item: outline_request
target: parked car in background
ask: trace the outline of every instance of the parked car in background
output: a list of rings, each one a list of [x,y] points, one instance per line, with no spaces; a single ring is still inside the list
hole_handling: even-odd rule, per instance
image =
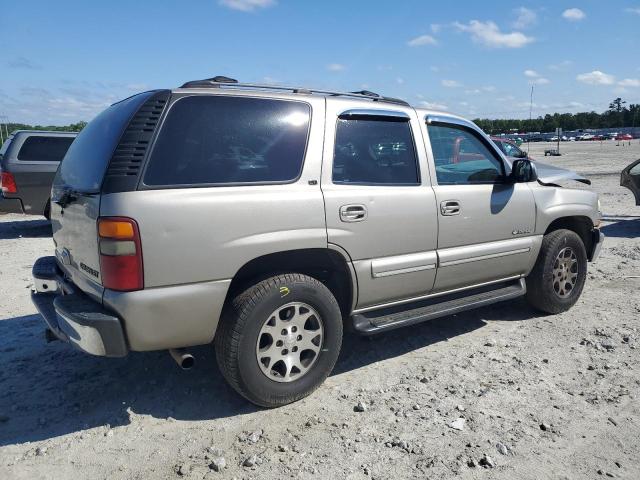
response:
[[[525,296],[531,305],[547,313],[561,313],[575,305],[587,279],[587,263],[596,259],[602,243],[597,193],[583,189],[563,189],[542,182],[529,159],[508,160],[473,122],[448,113],[412,107],[406,102],[364,91],[347,93],[240,83],[224,77],[188,82],[179,88],[145,92],[111,105],[84,128],[61,163],[52,190],[53,255],[40,258],[33,267],[34,289],[32,299],[49,327],[49,334],[93,355],[119,357],[131,351],[169,350],[181,366],[191,366],[193,359],[183,348],[213,343],[220,371],[237,392],[258,405],[274,408],[306,397],[328,377],[338,358],[345,328],[367,335],[415,324],[484,305]]]
[[[633,140],[634,137],[630,134],[618,134],[615,138],[615,140],[622,141]]]
[[[499,137],[491,137],[491,139],[496,145],[506,156],[516,158],[529,158],[534,161],[534,159],[529,157],[528,153],[522,150],[515,142],[508,139],[503,138]]]
[[[75,132],[37,131],[19,130],[13,132],[4,143],[0,151],[0,212],[7,213],[21,213],[33,215],[42,215],[49,219],[50,212],[50,195],[53,179],[59,164],[77,135]]]
[[[635,198],[636,205],[640,205],[640,159],[639,159],[629,165],[622,171],[620,181],[620,185],[630,190],[633,194]]]

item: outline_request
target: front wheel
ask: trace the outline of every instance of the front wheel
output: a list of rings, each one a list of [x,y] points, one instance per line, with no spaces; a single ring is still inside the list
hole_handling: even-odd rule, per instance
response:
[[[216,357],[221,371],[228,382],[236,391],[255,404],[266,407],[276,407],[296,401],[312,393],[326,378],[333,369],[339,353],[342,341],[343,327],[340,309],[333,295],[322,283],[311,277],[300,274],[284,274],[269,278],[251,287],[236,297],[223,314],[215,340]]]
[[[554,314],[566,311],[572,307],[580,297],[585,283],[587,270],[587,259],[585,247],[580,237],[573,231],[562,229],[551,232],[544,236],[540,252],[534,268],[526,279],[527,291],[526,298],[531,305],[544,312]]]

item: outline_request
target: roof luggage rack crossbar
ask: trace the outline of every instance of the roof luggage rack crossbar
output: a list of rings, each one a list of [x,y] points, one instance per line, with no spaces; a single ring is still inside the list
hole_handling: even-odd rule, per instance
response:
[[[410,105],[405,101],[400,99],[389,97],[385,97],[373,92],[365,90],[352,92],[340,92],[300,87],[293,87],[276,85],[245,83],[240,83],[236,80],[228,77],[217,76],[209,79],[197,80],[186,82],[179,88],[219,88],[256,90],[275,91],[283,91],[302,94],[315,94],[353,98],[366,99],[406,106]]]

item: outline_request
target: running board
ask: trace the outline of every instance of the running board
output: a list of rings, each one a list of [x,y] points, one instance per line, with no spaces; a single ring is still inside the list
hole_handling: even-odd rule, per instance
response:
[[[351,318],[353,326],[358,333],[367,335],[415,324],[491,304],[523,296],[526,292],[526,285],[524,279],[519,279],[514,282],[500,284],[438,297],[413,303],[355,314]]]

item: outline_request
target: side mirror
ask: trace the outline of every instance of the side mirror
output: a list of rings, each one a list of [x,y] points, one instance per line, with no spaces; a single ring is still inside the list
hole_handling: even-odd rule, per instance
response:
[[[515,160],[512,165],[512,169],[510,177],[514,183],[522,183],[535,181],[538,178],[536,168],[530,160],[525,158]]]
[[[524,159],[529,157],[527,152],[525,151],[520,151],[516,157],[518,158],[522,158]]]

